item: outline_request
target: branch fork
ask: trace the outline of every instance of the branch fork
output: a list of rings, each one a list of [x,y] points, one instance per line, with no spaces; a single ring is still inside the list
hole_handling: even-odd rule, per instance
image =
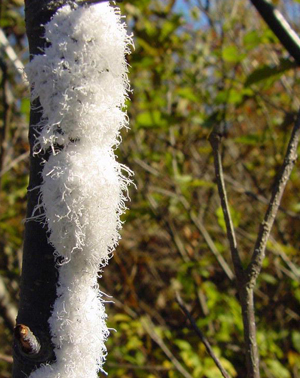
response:
[[[277,212],[279,208],[282,196],[297,158],[297,148],[299,143],[300,133],[300,110],[293,128],[285,157],[279,174],[273,189],[270,201],[264,219],[261,224],[250,263],[244,270],[237,245],[236,238],[227,198],[227,194],[225,185],[220,148],[222,137],[217,127],[211,133],[209,139],[214,155],[215,174],[227,231],[227,235],[230,246],[231,255],[236,279],[236,283],[240,301],[244,326],[244,337],[246,349],[246,355],[248,378],[260,378],[259,365],[259,355],[256,340],[256,332],[254,302],[254,298],[253,291],[258,277],[261,271],[267,244]]]

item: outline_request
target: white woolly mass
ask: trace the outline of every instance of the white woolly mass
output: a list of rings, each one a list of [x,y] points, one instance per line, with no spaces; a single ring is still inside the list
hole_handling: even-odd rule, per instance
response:
[[[43,113],[41,124],[42,130],[37,142],[36,149],[45,149],[56,144],[65,145],[78,138],[83,141],[87,139],[102,146],[110,147],[117,144],[116,136],[121,127],[129,125],[126,113],[122,112],[129,88],[129,84],[127,76],[127,65],[123,55],[129,52],[129,44],[133,44],[131,37],[127,35],[118,10],[105,3],[87,7],[79,7],[74,11],[68,6],[59,9],[53,18],[45,27],[45,38],[51,45],[45,49],[44,54],[36,56],[27,66],[26,73],[29,81],[33,86],[32,99],[39,98]]]
[[[130,170],[116,162],[112,149],[105,149],[89,144],[85,145],[79,141],[55,155],[52,155],[43,170],[43,176],[44,184],[41,188],[43,203],[50,233],[49,240],[55,248],[57,255],[62,257],[68,262],[74,250],[79,250],[83,253],[88,253],[91,262],[98,264],[106,265],[108,255],[115,247],[119,238],[118,231],[121,227],[120,216],[125,209],[123,191],[127,189],[128,181],[121,173],[122,166],[130,174]]]
[[[37,213],[42,208],[42,221],[48,226],[49,242],[53,245],[59,274],[57,296],[49,322],[56,359],[56,363],[43,365],[31,374],[29,378],[96,378],[103,365],[106,354],[105,341],[109,333],[105,321],[106,315],[97,280],[100,268],[106,265],[120,238],[119,231],[122,224],[120,216],[126,210],[125,203],[128,197],[127,189],[132,171],[117,162],[113,150],[120,142],[119,129],[128,126],[127,114],[123,110],[129,89],[125,57],[133,40],[127,34],[118,8],[113,8],[105,2],[88,7],[77,7],[73,10],[69,5],[59,9],[45,28],[45,37],[49,45],[42,55],[35,56],[27,66],[26,73],[32,87],[32,100],[39,99],[42,113],[41,130],[36,141],[35,149],[36,153],[50,149],[52,153],[44,165],[42,174],[43,182],[40,188],[41,203],[37,206],[31,219],[41,218]]]

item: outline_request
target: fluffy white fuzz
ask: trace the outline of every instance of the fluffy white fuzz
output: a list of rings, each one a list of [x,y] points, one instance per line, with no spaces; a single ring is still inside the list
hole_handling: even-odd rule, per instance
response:
[[[42,113],[41,130],[36,142],[36,152],[51,150],[50,158],[43,164],[43,183],[40,188],[41,200],[32,218],[40,218],[36,213],[42,209],[42,220],[48,226],[49,242],[54,246],[59,275],[56,301],[49,321],[56,358],[56,363],[43,365],[31,374],[29,378],[96,378],[103,365],[106,353],[105,341],[109,333],[105,322],[106,314],[97,281],[99,269],[106,265],[120,237],[119,232],[121,225],[120,215],[126,210],[127,189],[132,171],[117,162],[113,150],[120,141],[119,130],[128,124],[127,115],[123,110],[129,87],[125,57],[133,40],[127,34],[118,8],[112,8],[106,2],[88,7],[62,7],[45,27],[45,36],[49,44],[42,55],[35,56],[25,70],[32,87],[32,100],[39,98]]]
[[[36,56],[26,68],[27,77],[33,86],[32,99],[39,98],[43,113],[41,124],[42,130],[37,142],[36,148],[44,150],[55,144],[65,145],[78,138],[82,141],[89,140],[98,145],[110,147],[116,144],[119,129],[128,124],[126,113],[122,112],[129,88],[129,84],[127,76],[127,65],[124,59],[124,54],[129,53],[129,45],[133,43],[131,37],[127,35],[118,10],[105,3],[87,7],[79,7],[74,11],[68,6],[61,8],[46,26],[45,38],[51,45],[45,49],[45,54]]]

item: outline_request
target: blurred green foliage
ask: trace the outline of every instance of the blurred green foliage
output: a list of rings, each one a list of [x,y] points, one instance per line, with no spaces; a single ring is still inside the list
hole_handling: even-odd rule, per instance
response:
[[[193,378],[215,378],[222,377],[175,301],[175,291],[180,292],[200,328],[210,341],[214,350],[232,377],[245,377],[245,369],[242,320],[234,282],[230,279],[210,249],[203,233],[203,227],[212,239],[217,255],[223,257],[231,268],[229,249],[214,176],[212,153],[207,138],[213,126],[217,123],[223,126],[227,135],[223,145],[224,170],[230,204],[243,261],[248,262],[273,184],[284,155],[292,125],[299,106],[299,71],[275,37],[248,2],[240,0],[182,1],[176,0],[130,0],[121,5],[135,40],[135,50],[128,58],[133,91],[128,107],[132,130],[123,132],[123,142],[118,152],[120,160],[134,170],[137,189],[131,188],[130,210],[124,218],[123,238],[110,264],[104,271],[100,283],[103,291],[114,297],[114,305],[107,304],[108,323],[113,330],[109,339],[106,369],[111,377],[134,378],[179,378],[183,375],[174,367],[174,357]],[[299,242],[300,238],[300,176],[296,167],[287,187],[267,249],[267,254],[255,293],[259,351],[261,356],[261,373],[263,378],[300,378],[300,282]],[[1,62],[7,66],[7,77],[1,72],[1,96],[7,100],[9,109],[0,103],[0,123],[3,142],[1,147],[0,238],[0,273],[15,304],[17,304],[22,242],[23,222],[25,217],[28,162],[27,126],[29,114],[28,92],[7,56],[1,51]],[[22,1],[2,0],[1,25],[14,49],[25,63],[28,56],[24,25]],[[297,32],[300,28],[295,22],[300,13],[298,1],[274,1],[284,12]],[[0,318],[0,354],[11,355],[11,332],[5,321]],[[10,364],[0,358],[0,378],[10,377]]]

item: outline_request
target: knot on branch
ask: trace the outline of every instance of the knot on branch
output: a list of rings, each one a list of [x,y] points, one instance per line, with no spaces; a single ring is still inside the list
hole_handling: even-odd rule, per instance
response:
[[[37,338],[30,329],[30,328],[22,324],[18,324],[15,328],[14,332],[16,340],[18,341],[22,351],[27,354],[36,355],[40,352],[41,347],[40,343]]]

